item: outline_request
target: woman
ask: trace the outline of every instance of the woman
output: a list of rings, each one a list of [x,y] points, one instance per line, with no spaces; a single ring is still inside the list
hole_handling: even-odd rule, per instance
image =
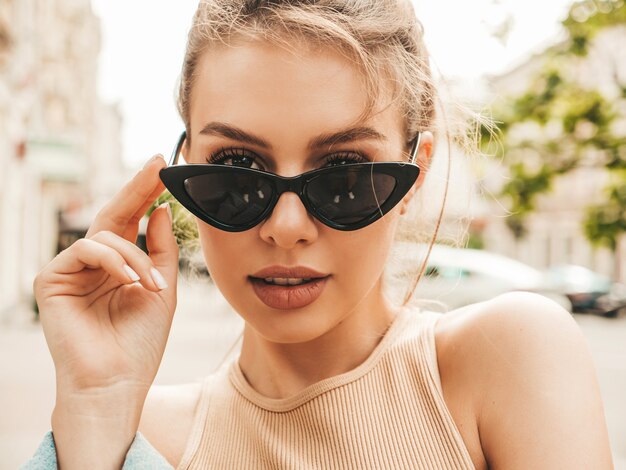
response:
[[[98,215],[85,238],[58,255],[37,277],[34,286],[44,330],[56,368],[57,396],[47,448],[64,468],[132,468],[141,461],[146,469],[169,465],[190,468],[612,468],[600,393],[586,343],[571,316],[552,302],[530,294],[509,294],[442,315],[417,310],[385,297],[381,276],[399,221],[427,175],[436,132],[436,97],[421,30],[408,1],[399,0],[202,0],[194,17],[181,79],[179,107],[186,129],[175,152],[189,164],[168,166],[155,156]],[[147,230],[148,256],[134,245],[138,222],[164,189],[161,179],[176,198],[197,216],[200,240],[209,273],[227,300],[246,322],[239,358],[201,383],[165,389],[151,387],[164,350],[176,304],[177,246],[172,234],[170,206],[162,205],[152,213]]]

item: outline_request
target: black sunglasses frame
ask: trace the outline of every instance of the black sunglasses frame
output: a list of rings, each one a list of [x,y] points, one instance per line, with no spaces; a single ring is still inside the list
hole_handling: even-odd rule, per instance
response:
[[[297,194],[308,212],[321,222],[334,229],[345,231],[357,230],[371,224],[385,215],[404,197],[419,177],[420,169],[415,163],[419,146],[421,134],[418,134],[412,143],[409,162],[374,162],[349,164],[321,168],[291,177],[283,177],[269,172],[242,167],[238,167],[215,164],[198,164],[176,165],[186,138],[186,132],[182,132],[168,165],[160,171],[160,178],[172,195],[188,210],[200,219],[216,228],[230,232],[240,232],[248,230],[259,224],[270,215],[283,192],[293,192]],[[305,192],[307,186],[310,182],[326,173],[333,173],[338,169],[369,166],[372,173],[385,174],[393,177],[396,184],[388,198],[380,205],[379,209],[363,220],[350,224],[340,224],[329,219],[319,212],[309,200]],[[207,174],[234,173],[249,174],[267,181],[273,189],[273,195],[264,211],[248,224],[227,224],[215,219],[200,208],[189,195],[185,187],[185,181],[190,178]]]

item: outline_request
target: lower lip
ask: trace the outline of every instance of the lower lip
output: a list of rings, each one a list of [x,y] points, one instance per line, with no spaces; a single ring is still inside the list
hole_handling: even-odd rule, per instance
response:
[[[286,310],[302,308],[314,302],[322,293],[329,277],[325,277],[305,284],[294,286],[283,286],[266,284],[263,280],[255,279],[251,279],[252,286],[258,298],[267,306],[275,309]]]

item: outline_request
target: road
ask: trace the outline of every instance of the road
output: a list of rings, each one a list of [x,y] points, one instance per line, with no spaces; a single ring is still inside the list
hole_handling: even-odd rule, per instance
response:
[[[25,309],[0,317],[0,414],[0,470],[16,469],[31,456],[43,436],[50,428],[50,416],[54,401],[54,368],[39,324],[32,321],[33,313]],[[209,374],[221,363],[230,347],[236,342],[243,324],[211,285],[182,281],[179,287],[179,305],[161,367],[155,381],[158,385],[189,382]],[[626,470],[626,317],[610,319],[584,315],[574,315],[587,339],[597,370],[602,393],[616,469]]]

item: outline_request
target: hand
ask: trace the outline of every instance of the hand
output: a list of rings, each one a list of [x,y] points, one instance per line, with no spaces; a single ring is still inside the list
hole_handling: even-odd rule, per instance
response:
[[[169,206],[161,206],[153,212],[148,223],[146,238],[149,255],[135,245],[139,221],[164,189],[159,177],[159,170],[165,166],[164,159],[155,157],[100,211],[85,237],[56,256],[36,277],[34,287],[44,333],[55,365],[57,384],[57,402],[53,416],[53,433],[58,446],[61,439],[66,449],[72,447],[79,428],[97,435],[105,431],[120,430],[120,446],[129,445],[136,430],[144,400],[158,370],[167,341],[176,305],[176,284],[178,265],[178,248],[172,232]],[[66,453],[65,462],[77,462]]]
[[[53,358],[57,374],[57,383],[77,391],[103,388],[122,382],[148,390],[156,374],[164,351],[176,304],[176,282],[178,263],[178,249],[172,233],[168,207],[160,207],[151,214],[146,237],[149,255],[140,250],[134,243],[137,237],[139,221],[164,189],[158,175],[159,170],[166,165],[162,158],[154,158],[100,211],[86,235],[52,260],[38,275],[34,284],[35,294],[46,339]]]

